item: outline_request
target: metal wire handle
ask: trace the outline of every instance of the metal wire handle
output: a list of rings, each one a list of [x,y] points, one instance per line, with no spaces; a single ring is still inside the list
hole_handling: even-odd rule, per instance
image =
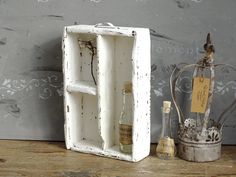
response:
[[[115,28],[117,27],[112,24],[113,23],[107,22],[102,22],[104,23],[99,23],[95,25],[95,27],[100,28]]]

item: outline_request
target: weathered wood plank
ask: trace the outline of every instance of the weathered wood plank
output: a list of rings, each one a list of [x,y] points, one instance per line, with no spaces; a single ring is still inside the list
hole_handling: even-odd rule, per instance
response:
[[[141,176],[143,177],[147,176],[150,177],[163,176],[180,177],[184,176],[193,177],[213,177],[232,176],[236,176],[236,146],[223,146],[222,148],[223,152],[220,160],[214,162],[204,163],[197,163],[189,162],[176,158],[173,160],[162,160],[155,157],[155,146],[151,145],[151,151],[150,156],[138,163],[133,163],[86,154],[71,151],[65,149],[64,142],[51,142],[29,141],[16,141],[0,140],[0,177],[20,177],[24,176],[59,177],[131,177]]]

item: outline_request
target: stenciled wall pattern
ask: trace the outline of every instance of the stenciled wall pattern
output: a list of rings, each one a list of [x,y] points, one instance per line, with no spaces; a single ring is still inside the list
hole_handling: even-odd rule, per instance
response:
[[[152,142],[156,142],[159,136],[161,128],[161,113],[160,108],[163,100],[170,100],[169,78],[172,70],[178,63],[195,63],[203,54],[202,45],[208,32],[212,34],[213,42],[216,48],[215,63],[227,63],[236,66],[234,51],[236,47],[236,15],[235,10],[236,2],[232,0],[145,0],[129,0],[125,1],[107,0],[72,0],[68,1],[58,0],[0,0],[0,139],[7,139],[64,140],[63,89],[61,42],[63,26],[81,24],[96,24],[102,22],[110,22],[117,26],[150,27],[152,47],[152,74],[151,81],[152,85],[151,96]],[[225,66],[217,71],[214,102],[212,116],[218,115],[229,101],[236,97],[236,88],[235,71]],[[235,144],[236,126],[236,111],[233,111],[225,125],[223,133],[224,137],[224,143]],[[185,96],[179,103],[184,106],[184,100],[188,100],[191,94],[190,89],[191,72],[189,71],[181,77],[176,92]],[[173,132],[176,134],[178,124],[176,114],[174,110],[172,116]]]

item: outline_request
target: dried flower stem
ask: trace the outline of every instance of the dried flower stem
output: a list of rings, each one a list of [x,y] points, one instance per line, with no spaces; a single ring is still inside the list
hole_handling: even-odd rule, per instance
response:
[[[96,54],[96,47],[94,47],[91,41],[84,41],[78,40],[81,44],[82,42],[82,45],[86,46],[84,47],[90,50],[92,56],[91,57],[91,63],[90,61],[91,66],[90,69],[93,80],[95,85],[97,85],[93,71],[93,65],[94,57]]]

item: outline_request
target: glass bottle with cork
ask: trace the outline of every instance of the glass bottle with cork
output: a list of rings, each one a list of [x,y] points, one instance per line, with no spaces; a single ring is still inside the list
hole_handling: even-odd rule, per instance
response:
[[[161,136],[159,140],[158,145],[156,149],[156,154],[159,158],[164,159],[170,159],[174,157],[175,155],[176,150],[174,142],[174,139],[172,139],[171,134],[171,122],[170,118],[171,106],[171,102],[169,101],[165,101],[163,102],[162,113],[162,127]]]
[[[133,102],[132,87],[132,83],[127,81],[124,84],[123,91],[122,89],[123,98],[122,109],[119,122],[119,134],[120,150],[121,152],[131,154],[132,152],[132,143],[133,145],[132,138],[132,133],[133,115]]]

